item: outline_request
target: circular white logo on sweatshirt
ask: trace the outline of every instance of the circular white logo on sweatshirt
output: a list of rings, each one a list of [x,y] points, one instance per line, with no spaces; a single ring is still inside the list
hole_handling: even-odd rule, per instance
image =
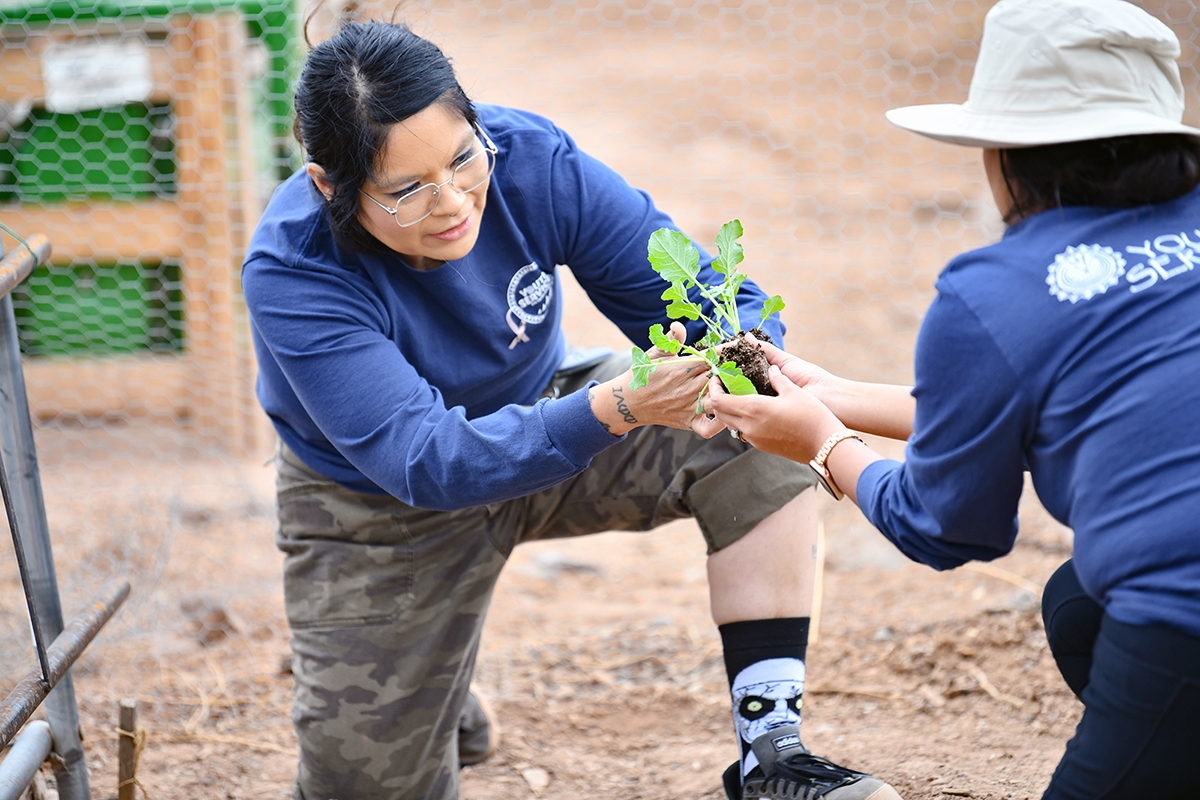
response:
[[[1118,284],[1120,277],[1125,274],[1125,258],[1110,247],[1093,244],[1070,247],[1055,257],[1054,263],[1049,266],[1046,282],[1049,286],[1049,292],[1062,301],[1069,301],[1074,304],[1080,300],[1087,300]]]
[[[525,323],[538,324],[544,321],[553,297],[554,285],[553,277],[540,269],[535,261],[518,270],[511,279],[507,292],[507,299],[510,313]]]

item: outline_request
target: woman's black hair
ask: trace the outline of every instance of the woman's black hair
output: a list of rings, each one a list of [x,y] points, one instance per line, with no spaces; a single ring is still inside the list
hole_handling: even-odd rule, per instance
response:
[[[1010,224],[1027,216],[1051,209],[1077,205],[1122,208],[1166,202],[1188,193],[1200,183],[1200,138],[1179,134],[1147,134],[1002,150],[1000,154],[1001,171],[1014,203],[1003,221]]]
[[[351,21],[344,23],[334,36],[314,46],[308,54],[296,87],[294,134],[312,162],[322,167],[333,190],[325,208],[334,235],[338,243],[357,251],[387,252],[387,248],[364,228],[358,218],[361,200],[360,189],[376,169],[391,126],[439,102],[461,115],[470,124],[476,123],[476,111],[457,80],[449,60],[436,45],[417,35],[404,25],[374,21],[364,23]]]

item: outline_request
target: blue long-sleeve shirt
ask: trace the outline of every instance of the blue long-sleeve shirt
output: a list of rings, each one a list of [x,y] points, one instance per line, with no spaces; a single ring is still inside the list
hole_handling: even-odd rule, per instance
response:
[[[942,570],[1008,553],[1017,533],[1017,505],[1027,467],[1040,500],[1054,518],[1075,530],[1074,561],[1082,584],[1117,620],[1140,625],[1165,625],[1200,637],[1200,268],[1200,193],[1200,189],[1169,203],[1126,210],[1076,207],[1040,213],[1011,227],[999,243],[954,258],[938,279],[938,293],[923,323],[917,343],[914,390],[916,413],[904,464],[882,460],[865,469],[856,485],[860,506],[873,523],[910,558]]]
[[[250,243],[241,275],[259,368],[257,394],[280,437],[309,467],[348,487],[368,493],[388,493],[414,506],[443,510],[474,506],[530,494],[582,472],[595,455],[619,440],[599,425],[583,391],[557,400],[539,399],[564,355],[561,294],[555,267],[566,265],[597,307],[639,347],[648,347],[647,330],[656,323],[669,324],[661,296],[667,285],[647,262],[647,243],[653,230],[677,227],[650,199],[604,165],[580,151],[570,137],[544,118],[517,110],[480,105],[480,123],[499,150],[476,245],[466,257],[425,272],[411,269],[398,254],[359,254],[337,245],[325,219],[321,197],[303,170],[284,182],[270,202]],[[748,280],[739,293],[740,316],[756,321],[766,295]],[[701,281],[717,282],[710,256],[702,251]],[[782,339],[783,328],[775,317],[763,326],[775,338]],[[689,341],[700,336],[699,323],[690,323]]]

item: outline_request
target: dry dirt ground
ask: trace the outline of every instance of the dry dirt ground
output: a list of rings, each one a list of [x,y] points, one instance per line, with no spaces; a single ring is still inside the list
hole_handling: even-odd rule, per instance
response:
[[[123,464],[115,458],[106,464],[61,464],[44,476],[53,530],[65,533],[55,540],[63,585],[98,587],[112,570],[133,576],[132,596],[74,670],[95,798],[116,797],[118,702],[136,698],[145,740],[137,772],[141,795],[154,800],[286,799],[294,767],[287,632],[279,587],[280,557],[272,546],[272,468],[261,459]],[[463,772],[463,797],[476,800],[722,797],[718,778],[736,754],[718,636],[708,617],[703,543],[691,522],[677,522],[650,534],[617,533],[519,547],[499,586],[487,625],[477,678],[504,727],[502,745],[491,761]],[[811,646],[803,730],[808,745],[820,754],[889,779],[906,798],[1038,798],[1081,709],[1060,680],[1044,643],[1035,592],[1070,552],[1070,538],[1028,494],[1016,551],[993,564],[940,574],[906,561],[867,525],[852,505],[821,499],[825,551],[817,629]],[[86,598],[66,595],[65,613],[76,614]]]

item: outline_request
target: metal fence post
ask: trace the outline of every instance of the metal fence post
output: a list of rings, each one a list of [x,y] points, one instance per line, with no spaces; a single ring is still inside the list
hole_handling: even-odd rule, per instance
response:
[[[6,775],[0,777],[0,800],[19,800],[35,777],[52,748],[52,737],[48,724],[40,719],[29,724],[14,742],[3,763],[8,769]]]
[[[0,298],[0,449],[9,477],[13,512],[26,556],[31,601],[36,607],[43,640],[49,643],[62,632],[64,624],[35,449],[11,292]],[[81,739],[80,724],[72,677],[68,670],[43,703],[54,742],[54,751],[62,761],[56,761],[56,781],[60,800],[91,800],[86,761]],[[4,250],[0,243],[0,258]]]

